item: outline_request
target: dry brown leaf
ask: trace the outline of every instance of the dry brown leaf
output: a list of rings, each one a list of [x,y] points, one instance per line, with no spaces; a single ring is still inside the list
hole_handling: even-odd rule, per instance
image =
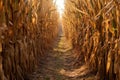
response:
[[[2,52],[2,43],[0,41],[0,52]]]

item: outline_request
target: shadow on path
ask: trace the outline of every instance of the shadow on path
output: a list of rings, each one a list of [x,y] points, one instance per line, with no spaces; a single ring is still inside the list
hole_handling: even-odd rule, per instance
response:
[[[70,64],[74,59],[75,58],[71,55],[73,54],[72,51],[72,47],[69,41],[68,42],[63,33],[64,32],[60,32],[59,38],[58,38],[56,43],[55,41],[55,47],[42,59],[40,59],[39,64],[39,66],[34,73],[30,75],[30,80],[85,80],[83,79],[88,80],[94,80],[93,77],[93,76],[89,71],[89,69],[87,65],[84,65],[77,69],[72,68],[72,65]]]

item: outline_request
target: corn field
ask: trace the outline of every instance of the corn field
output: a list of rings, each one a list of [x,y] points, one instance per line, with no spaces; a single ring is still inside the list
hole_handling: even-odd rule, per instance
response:
[[[53,0],[0,0],[0,80],[33,80],[28,78],[28,75],[32,73],[39,68],[42,69],[42,67],[37,65],[39,65],[41,61],[45,63],[41,65],[48,64],[47,67],[53,68],[52,73],[46,72],[44,77],[52,75],[52,78],[38,79],[33,79],[34,80],[120,80],[120,0],[65,0],[65,8],[63,14],[62,19],[59,19],[60,16],[56,6],[53,2]],[[94,74],[94,79],[80,78],[74,78],[72,74],[72,78],[68,76],[73,73],[69,71],[77,69],[73,67],[79,67],[82,65],[86,65],[90,69],[89,71]],[[73,48],[68,51],[63,52],[58,50],[59,51],[54,51],[53,47],[57,38],[59,37],[60,26],[62,26],[63,32],[64,35],[60,35],[60,38],[57,45],[58,47],[62,46],[62,50],[68,43],[71,47],[71,43]],[[67,67],[63,65],[68,61],[70,66]],[[57,57],[49,53],[50,49]],[[44,62],[44,60],[47,60],[46,56],[50,57],[48,61]],[[49,62],[52,62],[53,66],[49,65]],[[74,60],[72,60],[71,56],[74,56]],[[73,72],[75,76],[79,74]],[[39,71],[35,72],[40,75]],[[66,75],[61,77],[64,73]],[[73,54],[67,54],[71,52]],[[58,56],[62,54],[64,56]],[[72,67],[72,70],[68,69]],[[59,71],[59,68],[63,70]],[[68,68],[65,70],[62,68]],[[45,57],[45,59],[41,58]]]
[[[51,0],[35,0],[37,1],[31,0],[0,0],[0,80],[24,80],[24,79],[26,76],[26,74],[32,72],[37,66],[38,61],[36,60],[40,57],[41,57],[45,54],[46,50],[49,50],[53,41],[57,35],[57,27],[56,27],[58,22],[57,17],[58,19],[58,14],[57,14],[55,6],[53,5]],[[43,5],[46,4],[48,5]]]
[[[63,20],[64,27],[66,31],[66,37],[71,40],[74,48],[74,53],[76,56],[76,60],[74,64],[74,65],[78,65],[77,66],[81,64],[81,61],[83,61],[91,67],[92,71],[94,71],[96,74],[96,79],[94,80],[120,80],[120,38],[120,1],[118,0],[66,0],[66,7]]]

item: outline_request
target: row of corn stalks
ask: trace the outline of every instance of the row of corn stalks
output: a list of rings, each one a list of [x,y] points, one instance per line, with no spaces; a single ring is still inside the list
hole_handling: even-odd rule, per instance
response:
[[[84,62],[89,65],[96,74],[96,79],[94,80],[120,80],[120,1],[118,0],[66,0],[66,7],[63,20],[64,27],[66,31],[66,37],[71,40],[74,48],[74,52],[76,56],[75,64],[79,65],[80,64],[83,62]]]
[[[26,75],[29,73],[30,73],[37,67],[38,59],[44,56],[45,52],[51,48],[51,46],[50,46],[57,35],[57,27],[56,27],[58,23],[58,15],[56,11],[55,7],[52,2],[52,0],[0,0],[0,80],[22,80],[27,79]]]

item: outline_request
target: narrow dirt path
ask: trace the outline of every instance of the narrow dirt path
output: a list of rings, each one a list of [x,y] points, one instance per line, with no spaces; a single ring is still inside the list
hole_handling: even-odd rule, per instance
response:
[[[30,80],[94,80],[93,77],[93,75],[87,73],[89,73],[89,70],[87,66],[85,65],[84,65],[77,69],[74,69],[70,63],[72,63],[74,61],[74,57],[71,55],[73,54],[71,49],[72,49],[71,45],[70,45],[69,41],[67,41],[64,35],[65,34],[61,34],[58,39],[53,50],[52,49],[44,59],[40,60],[39,67],[32,75],[31,73]]]

